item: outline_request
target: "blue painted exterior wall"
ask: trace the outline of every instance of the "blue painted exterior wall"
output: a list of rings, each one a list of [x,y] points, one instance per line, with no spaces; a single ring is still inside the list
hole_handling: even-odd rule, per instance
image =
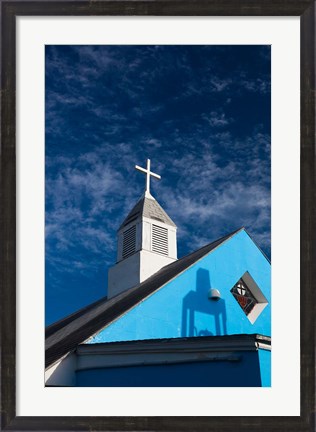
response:
[[[192,386],[203,387],[259,387],[262,385],[258,351],[246,352],[242,352],[235,353],[239,359],[236,361],[220,361],[204,362],[186,363],[167,365],[155,365],[96,369],[79,371],[76,373],[77,381],[77,386],[110,387],[135,387],[139,386],[144,387],[188,387]]]
[[[245,230],[241,230],[228,240],[167,284],[127,312],[90,339],[87,343],[93,343],[147,339],[218,335],[247,334],[256,333],[271,336],[270,312],[271,314],[270,301],[271,271],[270,263],[254,243]],[[230,291],[234,285],[247,270],[270,303],[252,325],[233,296]],[[209,301],[208,292],[211,287],[220,290],[221,296],[220,301]]]
[[[258,351],[259,355],[260,371],[262,386],[265,387],[271,387],[271,355],[272,355],[271,351],[265,350],[261,350],[261,349]]]

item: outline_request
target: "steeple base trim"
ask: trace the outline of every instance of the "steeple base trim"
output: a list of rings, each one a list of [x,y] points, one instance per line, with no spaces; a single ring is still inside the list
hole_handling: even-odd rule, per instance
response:
[[[108,276],[108,298],[111,298],[124,291],[139,284],[151,276],[163,267],[177,260],[173,258],[144,250],[142,250],[135,253],[129,257],[119,262],[109,269]]]

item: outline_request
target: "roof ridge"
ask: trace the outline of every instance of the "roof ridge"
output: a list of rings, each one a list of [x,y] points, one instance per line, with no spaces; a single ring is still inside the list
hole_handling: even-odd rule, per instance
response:
[[[241,230],[245,230],[246,231],[244,227],[242,225],[242,227],[218,239],[206,244],[198,249],[194,251],[193,251],[186,255],[178,259],[177,261],[187,258],[196,253],[200,251],[202,251],[202,249],[210,247],[211,245],[215,243],[224,241],[227,237],[227,239],[231,237]],[[170,263],[172,264],[167,264],[170,265],[175,263]]]

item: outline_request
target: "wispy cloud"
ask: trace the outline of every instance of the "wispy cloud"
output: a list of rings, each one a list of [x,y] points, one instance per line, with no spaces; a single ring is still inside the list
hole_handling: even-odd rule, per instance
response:
[[[212,76],[210,83],[213,89],[219,92],[221,92],[227,89],[227,87],[229,87],[232,82],[232,78],[222,79],[216,76]]]
[[[264,79],[258,78],[256,79],[242,79],[240,83],[245,89],[251,92],[267,93],[271,91],[270,79]]]
[[[231,119],[228,119],[225,113],[223,112],[219,112],[213,111],[208,115],[204,114],[202,115],[203,119],[207,121],[211,126],[218,127],[227,126],[231,121]]]

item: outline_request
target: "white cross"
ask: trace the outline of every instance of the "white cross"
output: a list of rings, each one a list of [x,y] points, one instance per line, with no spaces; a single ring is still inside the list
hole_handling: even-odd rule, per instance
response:
[[[147,169],[145,169],[137,165],[135,165],[135,168],[140,171],[146,174],[146,188],[145,193],[151,194],[150,193],[150,176],[152,176],[160,180],[161,178],[161,176],[150,171],[150,159],[147,159]]]

